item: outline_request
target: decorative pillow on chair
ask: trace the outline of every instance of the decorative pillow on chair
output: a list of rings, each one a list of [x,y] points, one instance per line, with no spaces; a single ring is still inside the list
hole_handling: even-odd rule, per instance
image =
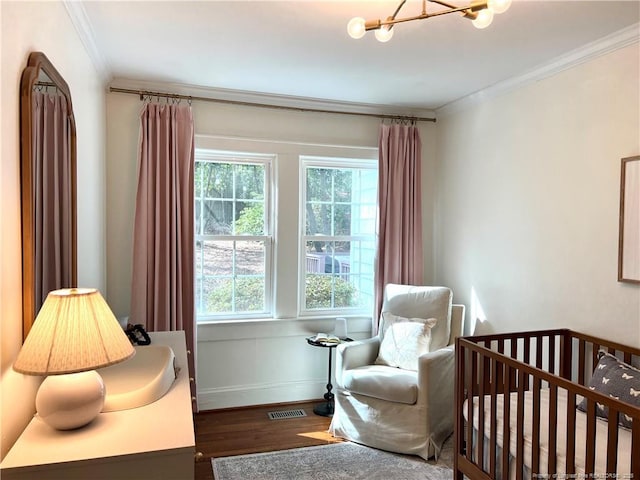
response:
[[[418,369],[418,357],[423,354],[429,352],[431,340],[431,329],[437,322],[436,318],[424,319],[408,319],[401,317],[396,317],[396,321],[390,324],[385,330],[379,350],[378,356],[375,363],[379,365],[386,365],[403,369],[417,371]]]
[[[618,399],[627,403],[640,407],[640,370],[622,361],[616,357],[601,350],[599,360],[590,382],[589,387],[591,389]],[[601,404],[596,403],[596,415],[605,419],[608,419],[608,408]],[[631,420],[626,415],[620,414],[618,423],[622,426],[628,428],[632,427]],[[585,398],[577,407],[578,409],[586,412],[587,408],[587,401]]]

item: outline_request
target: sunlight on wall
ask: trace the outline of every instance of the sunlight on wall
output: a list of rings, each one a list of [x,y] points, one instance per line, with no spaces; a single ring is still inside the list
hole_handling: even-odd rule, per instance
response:
[[[474,287],[472,285],[471,289],[470,300],[470,309],[469,334],[473,335],[475,331],[476,325],[478,322],[483,323],[488,320],[487,318]]]

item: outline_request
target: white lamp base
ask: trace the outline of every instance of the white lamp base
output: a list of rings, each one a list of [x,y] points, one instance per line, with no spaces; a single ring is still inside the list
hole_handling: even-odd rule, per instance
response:
[[[46,423],[57,430],[68,430],[81,427],[91,422],[102,410],[104,403],[105,390],[103,380],[95,370],[78,373],[48,376],[41,385],[36,396],[36,409],[40,418]]]

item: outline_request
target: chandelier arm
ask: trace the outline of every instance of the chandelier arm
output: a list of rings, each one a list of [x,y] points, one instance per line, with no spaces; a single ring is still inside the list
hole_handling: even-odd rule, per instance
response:
[[[482,9],[488,8],[488,0],[475,0],[471,2],[469,6],[465,7],[460,7],[460,8],[455,5],[449,3],[442,0],[428,0],[429,2],[438,4],[446,7],[455,11],[468,10],[472,12],[475,12]]]
[[[367,21],[366,30],[375,30],[387,25],[394,25],[400,23],[416,20],[420,20],[452,13],[460,12],[464,12],[465,16],[469,16],[473,18],[477,15],[476,13],[471,11],[469,7],[456,7],[448,10],[430,13],[424,13],[419,15],[408,17],[383,20]],[[428,0],[432,2],[436,0]]]
[[[407,0],[402,0],[391,17],[391,19],[395,19],[397,15],[405,4]]]
[[[416,20],[420,20],[452,13],[461,12],[465,18],[476,19],[480,10],[488,8],[488,0],[472,0],[469,6],[459,7],[444,0],[428,0],[429,2],[438,4],[447,8],[447,10],[443,10],[430,13],[426,12],[426,0],[422,0],[422,13],[419,15],[401,18],[395,18],[405,4],[407,0],[401,0],[392,16],[388,16],[386,20],[379,19],[366,21],[364,27],[365,31],[377,30],[387,25],[390,29],[396,24]]]

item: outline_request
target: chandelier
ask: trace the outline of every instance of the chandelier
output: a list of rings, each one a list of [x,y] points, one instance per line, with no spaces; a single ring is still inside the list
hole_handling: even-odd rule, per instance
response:
[[[427,12],[427,0],[422,0],[422,12],[418,15],[401,18],[396,18],[407,0],[402,0],[393,14],[386,19],[366,20],[360,17],[355,17],[348,23],[347,30],[350,36],[355,39],[362,38],[367,31],[374,30],[376,39],[382,42],[387,42],[393,35],[393,28],[395,24],[409,21],[426,19],[447,14],[459,12],[465,18],[470,19],[476,28],[483,29],[490,25],[495,14],[503,13],[510,7],[512,0],[474,0],[468,5],[464,7],[459,7],[444,1],[436,0],[428,0],[429,2],[441,5],[446,9]]]

